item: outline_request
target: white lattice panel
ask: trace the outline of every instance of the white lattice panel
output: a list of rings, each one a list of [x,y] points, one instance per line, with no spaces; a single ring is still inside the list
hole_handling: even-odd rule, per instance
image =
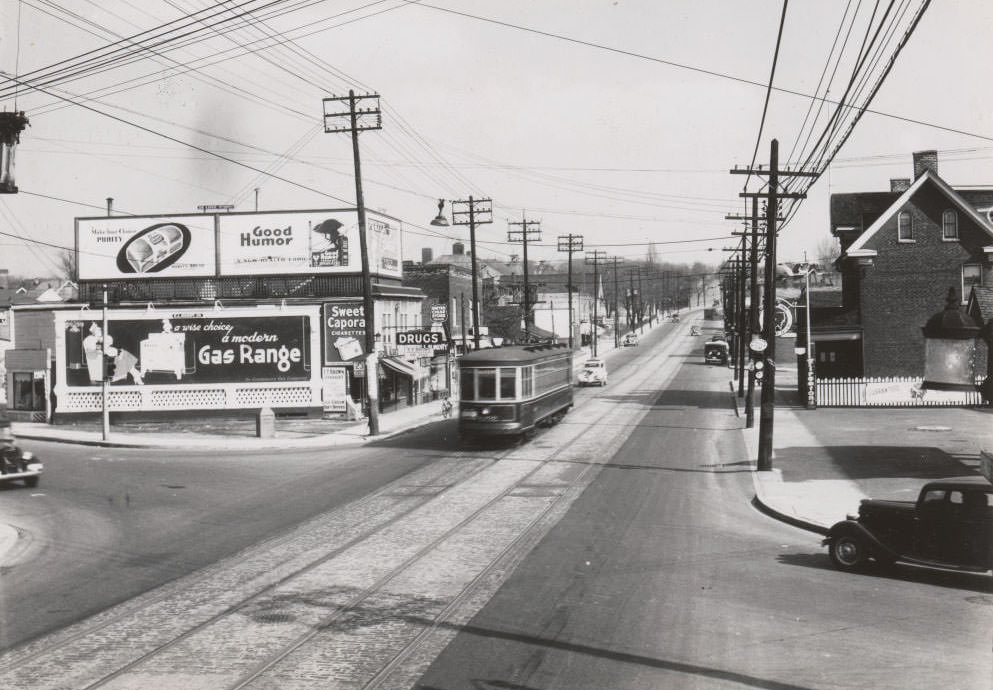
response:
[[[308,406],[313,404],[311,387],[295,387],[293,388],[246,388],[236,390],[234,405],[238,407],[286,406],[293,406],[297,405]]]
[[[100,392],[71,392],[59,397],[58,402],[58,411],[75,412],[99,410],[102,409],[101,395]]]
[[[108,398],[108,408],[111,410],[138,410],[142,409],[142,397],[140,391],[110,391]]]
[[[160,390],[154,390],[147,396],[149,409],[217,409],[226,407],[227,396],[225,389],[201,389],[189,390],[164,389]]]

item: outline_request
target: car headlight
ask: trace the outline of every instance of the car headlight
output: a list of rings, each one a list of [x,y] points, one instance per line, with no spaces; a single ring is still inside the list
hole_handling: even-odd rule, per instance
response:
[[[28,471],[35,471],[39,472],[43,470],[43,464],[37,462],[26,465]]]
[[[22,459],[26,462],[30,461],[34,459],[34,456],[32,452],[28,451],[24,451],[23,453],[22,451]]]

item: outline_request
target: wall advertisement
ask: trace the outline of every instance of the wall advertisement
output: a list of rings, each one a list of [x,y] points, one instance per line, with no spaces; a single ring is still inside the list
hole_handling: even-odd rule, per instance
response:
[[[310,345],[310,318],[304,315],[272,315],[176,314],[171,317],[125,318],[109,317],[106,338],[98,312],[93,318],[66,321],[64,335],[66,371],[65,384],[70,387],[98,386],[105,371],[112,385],[173,385],[261,382],[306,381],[311,380]]]
[[[365,355],[365,325],[364,306],[361,301],[349,301],[347,302],[324,303],[322,310],[324,345],[324,364],[332,364],[357,360]]]
[[[106,280],[144,278],[211,277],[215,275],[215,233],[214,216],[191,215],[140,217],[80,218],[76,222],[78,277],[82,280]]]
[[[329,210],[268,213],[226,214],[219,216],[218,239],[220,275],[357,273],[361,271],[361,256],[357,214],[356,210]],[[393,277],[401,277],[401,244],[399,223],[373,214],[367,214],[370,273]]]

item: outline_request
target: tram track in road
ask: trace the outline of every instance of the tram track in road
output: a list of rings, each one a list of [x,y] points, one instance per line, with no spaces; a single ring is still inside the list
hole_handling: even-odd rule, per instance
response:
[[[479,607],[588,484],[625,438],[640,401],[630,405],[589,397],[580,404],[585,425],[563,425],[544,430],[534,443],[494,452],[461,451],[255,548],[20,648],[0,659],[0,686],[24,688],[189,688],[334,687],[329,681],[369,688],[399,687],[437,653],[458,626]],[[650,369],[661,370],[668,361],[669,342]],[[629,374],[612,386],[615,396],[631,385]],[[346,657],[352,660],[348,669],[339,668]],[[347,656],[358,645],[358,657]]]

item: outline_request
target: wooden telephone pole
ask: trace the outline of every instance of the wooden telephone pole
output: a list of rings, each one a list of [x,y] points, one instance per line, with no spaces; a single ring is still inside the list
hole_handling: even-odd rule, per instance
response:
[[[508,223],[512,226],[519,226],[520,230],[508,230],[508,242],[523,242],[523,312],[525,333],[529,332],[529,328],[532,324],[533,318],[531,309],[530,296],[528,257],[528,243],[534,241],[540,241],[540,221],[528,221],[522,211],[522,221]]]
[[[583,236],[571,234],[558,236],[558,252],[568,252],[568,277],[567,281],[569,322],[568,326],[569,332],[569,346],[570,350],[574,349],[573,326],[573,314],[572,257],[573,253],[579,252],[583,252]]]
[[[769,176],[766,192],[741,192],[739,196],[756,200],[763,197],[766,201],[765,281],[763,338],[765,345],[756,364],[762,363],[762,386],[760,416],[759,445],[757,467],[758,471],[772,471],[772,458],[775,394],[776,325],[774,315],[776,304],[776,287],[775,280],[777,233],[780,201],[784,199],[803,199],[807,195],[800,193],[789,193],[780,191],[780,177],[810,177],[816,179],[819,174],[808,171],[779,170],[778,157],[778,140],[772,139],[770,150],[770,162],[767,170],[761,167],[730,170],[731,174]]]

